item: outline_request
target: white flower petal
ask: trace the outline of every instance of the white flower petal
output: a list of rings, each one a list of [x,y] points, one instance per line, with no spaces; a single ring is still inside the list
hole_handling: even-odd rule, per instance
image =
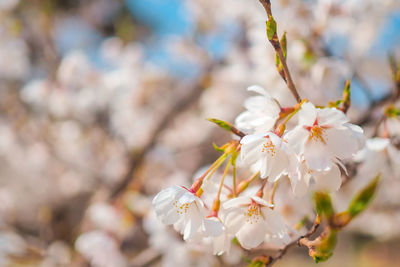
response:
[[[288,157],[286,153],[282,151],[277,151],[275,155],[272,160],[269,175],[274,181],[278,180],[281,176],[283,174],[287,174],[287,170],[289,165],[289,161]]]
[[[332,165],[332,161],[331,159],[332,157],[330,152],[325,144],[319,141],[309,140],[306,145],[304,153],[304,157],[310,169],[315,170],[321,171],[328,170]]]
[[[251,203],[251,198],[246,196],[239,196],[239,197],[231,199],[227,201],[223,204],[223,208],[226,209],[235,208],[248,205]]]
[[[225,252],[229,253],[230,251],[232,241],[232,237],[226,234],[222,234],[219,236],[214,238],[213,241],[213,251],[214,255],[218,255],[219,256],[223,254]]]
[[[342,129],[332,128],[326,130],[326,142],[332,155],[341,159],[345,159],[349,158],[355,154],[360,148],[360,141],[355,138],[354,137],[350,129]]]
[[[289,177],[291,184],[292,190],[295,195],[295,196],[299,197],[303,196],[307,193],[309,185],[309,181],[310,175],[307,173],[306,173],[302,175],[299,170],[296,174],[292,173]]]
[[[317,118],[317,110],[315,106],[311,103],[309,102],[305,102],[307,103],[303,103],[301,108],[298,113],[299,123],[299,125],[304,126],[312,126]]]
[[[345,114],[341,111],[335,108],[325,108],[318,110],[318,125],[322,126],[339,127],[348,122],[349,120]]]
[[[390,141],[388,138],[384,138],[376,137],[377,138],[372,138],[367,140],[366,142],[366,146],[369,150],[376,151],[381,151],[388,147],[390,143]]]
[[[268,207],[272,207],[275,205],[270,204],[265,200],[257,196],[252,196],[251,199],[255,202],[263,206]]]
[[[252,85],[247,88],[248,91],[251,91],[256,92],[267,97],[271,97],[266,91],[264,88],[258,85]]]
[[[185,225],[183,235],[184,233],[183,239],[186,240],[191,239],[192,237],[198,230],[201,226],[203,218],[198,209],[195,205],[190,205],[189,208],[188,212],[189,216],[186,216],[187,220]]]
[[[208,236],[216,237],[221,235],[224,231],[224,227],[223,223],[217,218],[215,217],[212,217],[204,219],[203,224],[203,232]]]
[[[341,173],[339,167],[335,164],[333,164],[331,169],[329,171],[323,172],[314,173],[314,177],[316,184],[317,190],[326,190],[330,192],[332,192],[337,191],[340,187],[342,182]]]
[[[304,153],[304,147],[309,137],[310,133],[302,126],[296,126],[293,130],[289,131],[284,135],[283,139],[287,140],[290,147],[291,148],[293,149],[295,153],[300,154]]]
[[[233,234],[233,235],[237,233],[242,226],[243,228],[244,222],[245,224],[245,219],[244,215],[245,209],[241,208],[242,209],[237,208],[236,209],[232,209],[227,212],[229,213],[227,213],[224,221],[226,225],[226,230],[229,234]]]
[[[266,225],[264,220],[260,219],[257,223],[245,223],[243,227],[240,229],[236,235],[237,238],[242,247],[246,249],[251,249],[256,247],[260,245],[263,241],[267,232],[267,225]]]
[[[186,193],[181,196],[178,200],[180,204],[182,204],[191,203],[196,201],[198,197],[196,196],[192,193],[188,191]]]

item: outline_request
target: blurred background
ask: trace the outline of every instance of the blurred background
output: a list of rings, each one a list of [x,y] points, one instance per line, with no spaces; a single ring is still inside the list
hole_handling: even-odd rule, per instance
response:
[[[0,266],[244,266],[246,262],[239,248],[230,256],[214,257],[207,246],[187,244],[171,228],[161,225],[150,211],[152,198],[161,189],[173,184],[190,185],[197,170],[214,161],[218,154],[212,149],[212,143],[221,144],[230,140],[231,136],[206,120],[209,116],[232,122],[243,109],[243,102],[248,95],[245,88],[254,84],[260,84],[285,106],[296,103],[275,68],[275,56],[265,34],[265,12],[257,0],[62,0],[0,0]],[[389,53],[400,58],[400,0],[277,0],[271,2],[279,33],[287,32],[288,46],[288,64],[301,95],[320,105],[339,99],[346,79],[352,78],[352,107],[348,114],[354,122],[362,122],[369,136],[379,112],[370,108],[391,93],[394,86],[388,58]],[[339,243],[333,258],[320,266],[400,266],[400,230],[400,183],[395,180],[381,187],[382,201],[355,221],[339,237]],[[275,266],[314,266],[305,249],[293,249]],[[400,133],[398,122],[392,121],[393,136]],[[369,114],[369,120],[363,120],[365,114]]]

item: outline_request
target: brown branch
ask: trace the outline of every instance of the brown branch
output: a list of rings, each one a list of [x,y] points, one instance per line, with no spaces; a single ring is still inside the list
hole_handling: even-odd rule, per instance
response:
[[[286,83],[289,89],[299,104],[301,102],[301,98],[299,95],[291,76],[287,65],[285,56],[284,56],[282,47],[277,35],[276,30],[273,37],[273,38],[269,40],[271,44],[274,48],[276,53],[278,56],[283,68],[283,74],[279,72]],[[268,16],[268,18],[273,18],[271,8],[271,4],[270,0],[259,0],[259,1],[263,6]]]
[[[385,95],[380,100],[372,101],[368,109],[361,118],[360,118],[354,122],[356,124],[360,126],[363,126],[369,123],[374,116],[374,112],[379,108],[391,102],[391,98],[392,99],[394,94],[392,92]]]
[[[290,248],[295,246],[296,245],[300,246],[301,240],[306,239],[307,239],[315,233],[319,227],[320,223],[320,220],[318,215],[313,225],[309,230],[304,236],[301,236],[290,243],[280,250],[279,250],[278,254],[273,257],[271,256],[270,255],[269,260],[267,266],[271,266],[276,263],[276,261],[280,260],[287,252]]]
[[[368,110],[356,123],[357,124],[361,126],[362,126],[366,124],[372,120],[374,111],[378,108],[395,103],[399,98],[400,100],[400,73],[399,66],[396,65],[395,60],[393,60],[389,59],[389,63],[392,73],[394,87],[391,92],[390,92],[383,96],[380,100],[374,101],[371,104]],[[378,119],[379,125],[378,123],[377,128],[382,121],[383,121],[382,116],[384,117],[384,115],[383,115]]]
[[[232,133],[236,135],[241,138],[244,138],[242,137],[246,136],[246,134],[235,127],[233,125],[231,128]]]

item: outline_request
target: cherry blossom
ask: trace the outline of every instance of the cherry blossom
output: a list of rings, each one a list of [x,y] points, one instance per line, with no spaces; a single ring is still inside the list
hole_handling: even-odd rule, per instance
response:
[[[281,175],[289,173],[290,163],[294,156],[284,140],[274,133],[270,132],[262,133],[244,136],[241,141],[242,146],[241,151],[241,159],[246,163],[251,164],[255,164],[255,169],[260,172],[261,179],[262,178],[270,177],[275,180],[279,179]]]
[[[238,127],[240,129],[246,132],[252,133],[256,133],[270,131],[273,127],[277,119],[279,118],[280,108],[275,99],[272,98],[262,87],[258,86],[252,86],[247,89],[250,91],[256,92],[260,95],[250,97],[246,100],[244,104],[246,111],[242,113],[236,118],[235,123]]]
[[[202,226],[205,215],[205,209],[203,201],[193,193],[182,187],[176,186],[172,186],[165,189],[158,193],[153,200],[153,205],[158,218],[165,224],[169,225],[173,224],[176,230],[180,231],[183,235],[184,240],[190,239]]]
[[[279,213],[276,212],[271,209],[272,205],[269,204],[261,198],[256,196],[251,197],[245,196],[242,196],[226,201],[223,206],[226,211],[226,216],[225,221],[230,232],[234,233],[242,247],[246,249],[254,248],[260,245],[265,239],[276,240],[276,238],[285,242],[286,243],[290,241],[285,223]]]
[[[297,196],[304,196],[308,191],[311,186],[315,190],[319,190],[332,192],[337,191],[340,187],[342,182],[340,168],[335,164],[332,165],[331,169],[322,171],[318,171],[310,169],[305,161],[302,161],[298,166],[295,172],[290,173],[289,176],[293,192]]]
[[[354,124],[348,123],[349,120],[345,114],[336,108],[317,108],[311,103],[308,102],[303,104],[298,114],[299,121],[297,126],[292,130],[286,133],[284,137],[288,140],[289,144],[299,156],[304,158],[310,169],[320,171],[326,171],[332,168],[334,162],[337,162],[338,159],[347,159],[352,157],[356,152],[362,148],[363,142],[363,132],[362,128]]]
[[[388,138],[375,137],[367,140],[365,146],[363,150],[359,151],[356,156],[356,160],[361,163],[358,171],[360,175],[365,176],[374,176],[378,172],[382,173],[383,177],[391,177],[389,178],[399,177],[400,169],[399,163],[400,161],[400,151],[392,144]]]
[[[221,255],[225,252],[229,253],[230,251],[232,240],[234,236],[233,234],[229,233],[226,226],[221,219],[214,216],[204,219],[203,230],[203,234],[207,237],[211,237],[213,248],[213,253],[217,255]]]

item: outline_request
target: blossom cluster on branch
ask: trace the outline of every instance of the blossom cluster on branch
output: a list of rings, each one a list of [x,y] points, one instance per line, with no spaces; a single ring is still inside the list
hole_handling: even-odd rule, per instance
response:
[[[263,242],[281,245],[289,243],[295,230],[290,228],[279,213],[274,210],[274,204],[263,199],[265,184],[256,192],[247,192],[246,187],[255,179],[236,181],[236,173],[231,174],[231,181],[226,181],[228,167],[248,168],[252,178],[258,176],[268,182],[277,183],[284,177],[289,177],[294,195],[302,196],[311,190],[335,191],[339,189],[342,181],[341,170],[347,172],[343,162],[353,157],[363,146],[363,130],[358,126],[350,123],[346,115],[336,107],[317,107],[306,99],[293,107],[281,107],[278,101],[272,98],[265,90],[258,86],[253,86],[248,89],[259,94],[247,99],[245,103],[246,110],[235,119],[239,129],[247,134],[239,140],[234,140],[220,148],[224,154],[199,178],[188,188],[181,186],[173,186],[163,190],[154,198],[153,203],[157,215],[162,222],[173,227],[183,235],[184,240],[190,241],[211,237],[215,254],[229,253],[231,241],[235,236],[243,248],[248,249],[255,248]],[[221,177],[213,177],[214,173],[221,165],[227,160],[226,169]],[[203,198],[214,198],[213,205],[207,205]]]
[[[0,60],[0,266],[79,266],[114,267],[159,265],[192,267],[237,266],[247,262],[254,266],[271,265],[285,256],[288,250],[299,245],[316,261],[326,260],[333,254],[339,231],[346,231],[339,240],[354,240],[355,233],[371,236],[357,251],[344,251],[356,262],[370,248],[386,252],[385,243],[371,244],[377,239],[391,242],[399,238],[400,168],[400,82],[398,32],[400,1],[396,0],[258,0],[164,0],[34,1],[2,0],[0,4]],[[343,249],[339,246],[332,261],[342,261]],[[396,261],[391,257],[385,257],[385,263]],[[398,249],[390,243],[390,252]],[[221,127],[222,131],[204,118]]]

